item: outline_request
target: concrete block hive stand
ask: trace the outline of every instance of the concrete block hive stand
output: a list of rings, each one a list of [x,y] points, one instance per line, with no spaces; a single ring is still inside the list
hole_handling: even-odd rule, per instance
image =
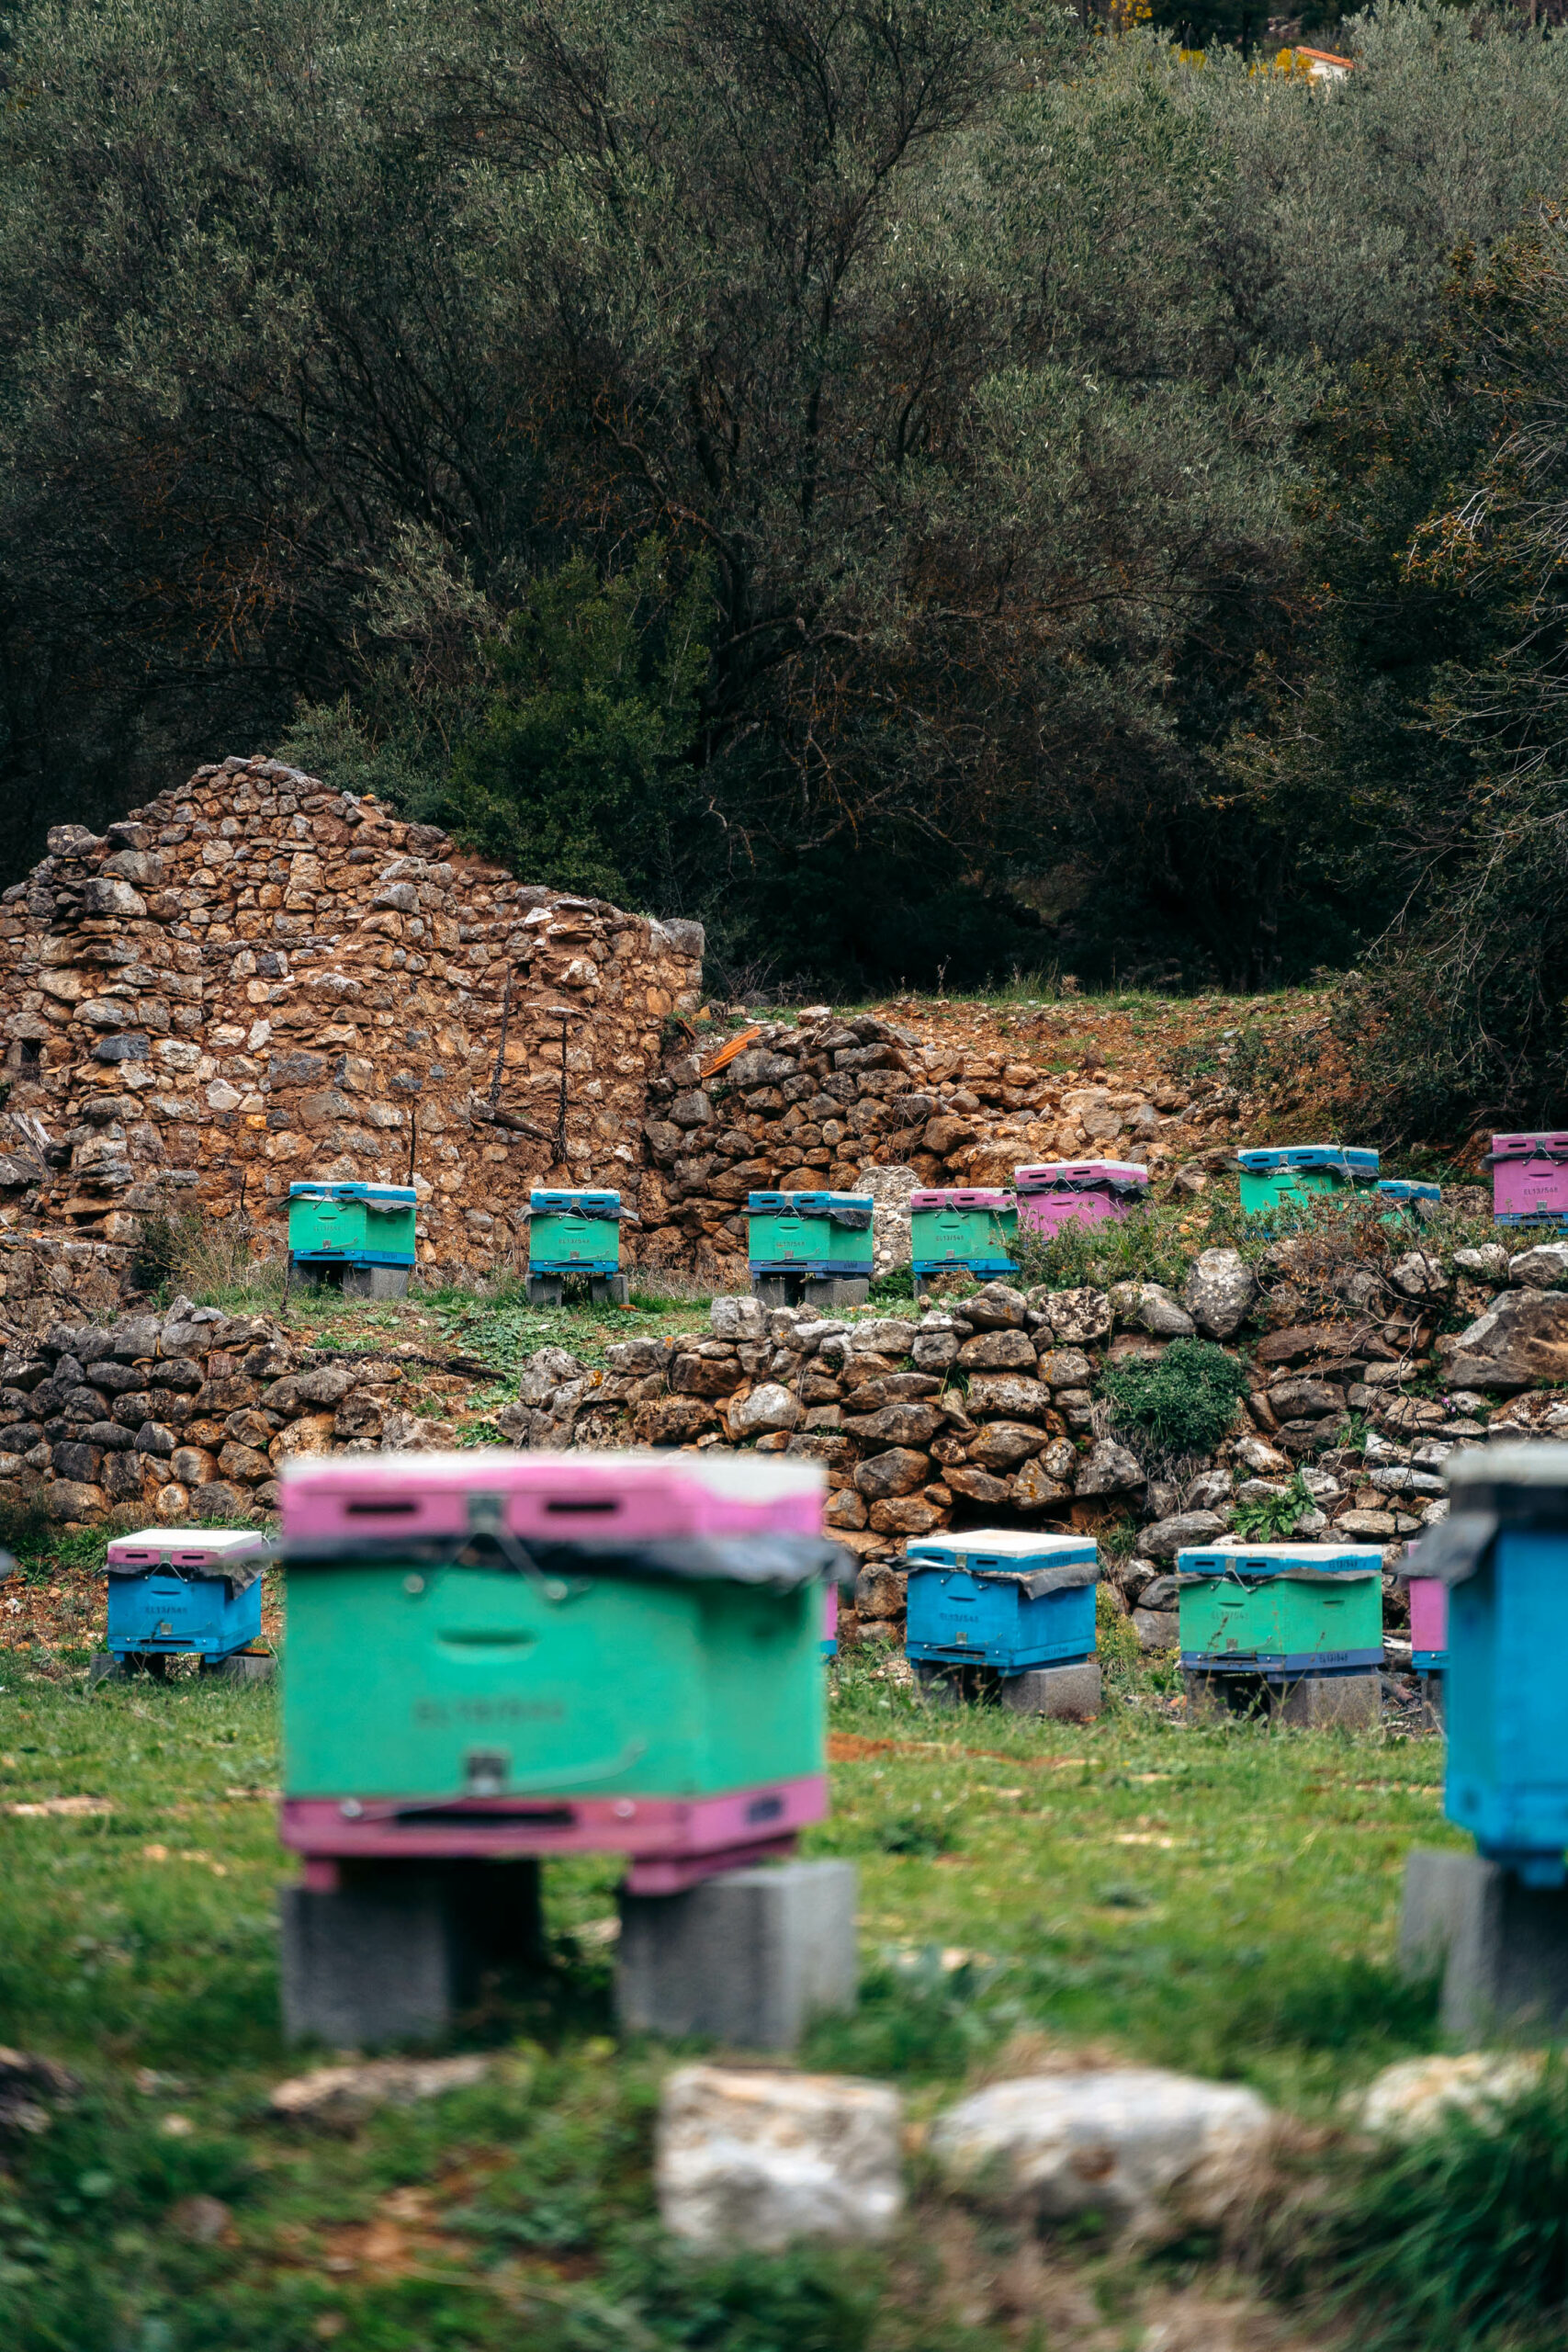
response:
[[[606,1850],[626,1855],[620,2011],[639,2029],[719,2034],[760,2047],[789,2047],[814,2009],[853,1999],[853,1868],[791,1860],[799,1829],[827,1811],[822,1589],[843,1557],[821,1534],[825,1476],[817,1464],[674,1453],[514,1454],[478,1450],[461,1454],[322,1459],[289,1464],[282,1492],[290,1611],[282,1837],[303,1859],[302,1881],[284,1897],[284,2009],[288,2034],[362,2045],[447,2030],[489,1967],[527,1968],[538,1949],[538,1864],[552,1854]]]

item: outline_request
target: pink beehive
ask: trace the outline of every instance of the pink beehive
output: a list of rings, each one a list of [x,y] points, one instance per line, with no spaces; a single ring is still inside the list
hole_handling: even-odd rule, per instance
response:
[[[1146,1168],[1122,1163],[1092,1161],[1048,1163],[1020,1167],[1014,1170],[1020,1224],[1050,1238],[1067,1224],[1124,1219],[1132,1206],[1147,1195],[1148,1173]]]
[[[474,1530],[477,1508],[491,1525],[521,1539],[651,1542],[764,1533],[820,1534],[823,1479],[817,1464],[764,1456],[709,1456],[688,1452],[613,1451],[571,1454],[476,1449],[445,1453],[297,1458],[283,1466],[280,1510],[286,1541],[396,1543],[467,1535]]]
[[[285,1545],[395,1554],[400,1545],[491,1533],[540,1544],[653,1544],[751,1536],[821,1536],[824,1487],[820,1464],[766,1456],[718,1457],[682,1452],[622,1451],[568,1455],[478,1449],[452,1453],[303,1458],[284,1465],[281,1502]],[[525,1794],[457,1798],[441,1805],[289,1796],[282,1807],[281,1838],[304,1859],[306,1884],[322,1891],[336,1886],[344,1861],[533,1857],[611,1850],[627,1858],[627,1891],[647,1894],[675,1893],[719,1871],[792,1852],[800,1829],[828,1813],[827,1775],[818,1772],[696,1797]],[[826,1589],[824,1634],[837,1637],[837,1589]]]
[[[1493,1169],[1495,1217],[1507,1221],[1554,1220],[1568,1218],[1568,1131],[1495,1135],[1489,1162]]]
[[[1414,1660],[1418,1669],[1427,1669],[1446,1660],[1448,1630],[1448,1586],[1435,1577],[1411,1577],[1409,1584],[1411,1637]]]

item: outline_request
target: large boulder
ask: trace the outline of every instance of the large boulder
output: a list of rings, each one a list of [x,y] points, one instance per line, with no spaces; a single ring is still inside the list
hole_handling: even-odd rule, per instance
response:
[[[1246,1320],[1258,1295],[1258,1282],[1237,1251],[1233,1249],[1213,1249],[1201,1252],[1190,1272],[1182,1293],[1182,1305],[1201,1333],[1218,1341],[1231,1338]]]
[[[759,1385],[744,1396],[731,1400],[727,1411],[730,1435],[739,1440],[767,1432],[794,1430],[804,1418],[804,1409],[796,1397],[780,1383],[769,1382]]]
[[[1114,1317],[1108,1292],[1091,1286],[1062,1291],[1034,1290],[1029,1294],[1029,1306],[1043,1316],[1058,1345],[1078,1347],[1103,1342],[1111,1338]]]
[[[1460,1335],[1439,1375],[1444,1386],[1510,1394],[1532,1385],[1568,1381],[1568,1294],[1523,1288],[1506,1295]]]
[[[674,2072],[664,2084],[656,2143],[656,2181],[661,2219],[671,2234],[704,2250],[774,2252],[803,2240],[861,2245],[886,2237],[901,2211],[901,2104],[897,2094],[886,2086],[842,2077],[693,2065]]]
[[[1249,2192],[1272,2132],[1272,2113],[1254,2091],[1151,2068],[1111,2068],[1000,2082],[966,2098],[937,2119],[928,2140],[929,2150],[947,2182],[979,2203],[1031,2219],[1058,2221],[1094,2211],[1129,2233],[1155,2238],[1183,2227],[1213,2226]]]
[[[1127,1448],[1108,1438],[1097,1442],[1080,1465],[1074,1485],[1078,1497],[1107,1496],[1135,1491],[1145,1484],[1145,1474],[1135,1457]]]

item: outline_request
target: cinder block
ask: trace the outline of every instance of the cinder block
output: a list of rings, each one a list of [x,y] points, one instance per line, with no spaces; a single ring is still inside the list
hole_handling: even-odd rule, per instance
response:
[[[527,1298],[529,1306],[559,1306],[564,1302],[564,1277],[558,1275],[536,1275],[529,1274],[526,1283]]]
[[[671,1897],[622,1895],[616,1998],[622,2027],[677,2037],[705,2036],[738,2049],[793,2050],[813,2016],[854,2006],[857,1974],[855,1928],[857,1872],[848,1861],[789,1861],[725,1872]]]
[[[89,1688],[103,1680],[124,1679],[126,1669],[123,1663],[115,1654],[107,1651],[95,1653],[90,1657],[87,1672],[87,1679]]]
[[[625,1306],[629,1303],[629,1277],[625,1272],[614,1274],[592,1276],[590,1283],[591,1300],[595,1304]]]
[[[203,1659],[201,1668],[204,1675],[231,1681],[261,1682],[270,1680],[274,1676],[275,1661],[271,1656],[240,1651],[223,1658]]]
[[[1003,1705],[1016,1712],[1071,1722],[1087,1722],[1097,1717],[1102,1707],[1102,1680],[1100,1666],[1095,1659],[1033,1669],[1001,1679],[998,1694]]]
[[[539,1947],[538,1864],[454,1862],[341,1865],[339,1886],[329,1891],[296,1885],[281,1895],[283,2022],[286,2041],[317,2040],[333,2047],[364,2048],[442,2038],[474,1998],[484,1969],[533,1959]]]
[[[952,1708],[962,1704],[969,1695],[965,1677],[973,1678],[974,1670],[926,1660],[909,1660],[918,1699],[931,1706]],[[862,1627],[863,1638],[869,1628]]]
[[[754,1274],[750,1277],[752,1294],[764,1306],[772,1308],[790,1306],[791,1278],[782,1274]]]
[[[1497,2032],[1558,2033],[1568,2021],[1568,1887],[1541,1889],[1526,1886],[1512,1870],[1477,1855],[1417,1849],[1408,1857],[1399,1950],[1403,1964],[1427,1969],[1447,1951],[1440,2019],[1445,2031],[1473,2042]]]
[[[819,1308],[840,1307],[856,1307],[865,1305],[869,1299],[870,1278],[837,1277],[807,1278],[802,1284],[802,1303]]]
[[[1407,1975],[1426,1975],[1445,1964],[1456,1927],[1465,1910],[1475,1856],[1461,1850],[1413,1849],[1407,1856],[1404,1883],[1397,1963]]]
[[[347,1264],[343,1269],[343,1288],[345,1295],[378,1300],[400,1299],[408,1295],[411,1269],[407,1266]]]
[[[1298,1727],[1319,1728],[1337,1724],[1353,1728],[1373,1727],[1381,1721],[1382,1701],[1381,1678],[1375,1669],[1363,1673],[1307,1675],[1282,1688],[1276,1711],[1280,1723]]]

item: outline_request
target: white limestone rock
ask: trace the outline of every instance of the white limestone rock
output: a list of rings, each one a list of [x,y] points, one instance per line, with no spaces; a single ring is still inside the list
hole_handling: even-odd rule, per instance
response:
[[[1493,2128],[1501,2124],[1507,2107],[1538,2086],[1545,2064],[1541,2052],[1497,2053],[1475,2051],[1456,2056],[1434,2055],[1397,2063],[1384,2069],[1353,2103],[1363,2129],[1406,2141],[1440,2128],[1458,2113]]]
[[[845,2077],[694,2065],[677,2070],[664,2084],[656,2143],[656,2182],[661,2218],[671,2234],[702,2250],[773,2252],[801,2240],[864,2245],[885,2238],[902,2209],[900,2099],[886,2086]]]
[[[1237,1251],[1232,1249],[1213,1249],[1201,1252],[1190,1271],[1182,1293],[1182,1303],[1200,1332],[1220,1341],[1231,1338],[1245,1321],[1258,1295],[1258,1282]]]
[[[948,2184],[981,2203],[1053,2222],[1098,2211],[1111,2226],[1136,2236],[1158,2236],[1172,2226],[1213,2225],[1247,2191],[1274,2129],[1272,2112],[1257,2094],[1241,2086],[1217,2084],[1154,2068],[1116,2068],[1030,2077],[996,2084],[963,2100],[939,2118],[929,2137],[929,2149]]]

